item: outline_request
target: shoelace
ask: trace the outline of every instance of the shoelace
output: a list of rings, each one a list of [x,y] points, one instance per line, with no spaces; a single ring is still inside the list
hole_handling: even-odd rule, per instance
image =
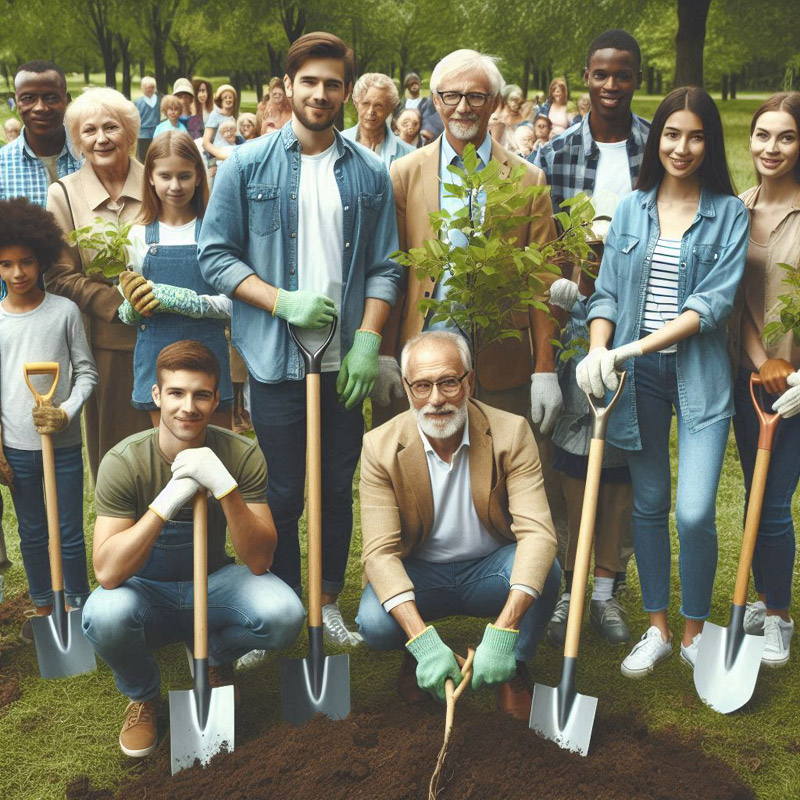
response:
[[[634,647],[630,655],[632,655],[646,649],[654,649],[664,643],[660,633],[649,636],[646,634]]]
[[[780,627],[780,623],[774,624],[765,624],[764,628],[765,642],[765,650],[769,649],[780,653],[784,650],[783,639]]]
[[[140,703],[132,702],[126,718],[126,729],[141,723],[147,724],[153,722],[153,710],[149,703]]]
[[[619,604],[619,603],[612,599],[611,601],[607,601],[602,608],[601,616],[613,622],[623,622],[625,615],[624,609]]]
[[[351,632],[347,629],[341,616],[334,611],[326,614],[325,623],[329,630],[338,640],[349,641],[351,637]]]

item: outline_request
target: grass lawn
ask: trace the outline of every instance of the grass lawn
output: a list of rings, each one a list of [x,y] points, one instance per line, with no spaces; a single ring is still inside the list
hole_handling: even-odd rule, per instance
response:
[[[691,674],[676,655],[654,677],[637,682],[621,676],[618,665],[628,650],[609,648],[587,630],[583,639],[578,680],[579,691],[599,697],[600,714],[631,709],[655,728],[675,726],[707,751],[727,760],[764,800],[800,797],[800,723],[796,710],[800,705],[800,661],[796,652],[787,667],[779,671],[762,670],[754,696],[746,708],[731,716],[716,715],[696,697]],[[116,691],[110,671],[102,663],[95,674],[56,681],[40,680],[34,648],[16,644],[17,628],[0,626],[0,650],[7,648],[4,658],[23,674],[21,699],[0,711],[0,796],[5,800],[61,800],[70,776],[88,774],[95,788],[115,786],[142,767],[121,755],[116,741],[126,700]],[[718,624],[727,624],[742,528],[743,489],[735,445],[731,435],[717,502],[720,552],[711,619]],[[280,717],[280,682],[276,656],[243,676],[242,689],[246,701],[237,717],[237,736],[249,737],[267,729]],[[394,680],[400,653],[373,653],[361,647],[350,654],[353,706],[374,708],[395,702]],[[723,108],[732,172],[739,191],[754,183],[746,139],[750,116],[762,98],[749,98],[727,103]],[[347,620],[355,617],[360,591],[360,527],[357,492],[354,486],[355,524],[347,584],[340,600]],[[14,566],[6,575],[7,598],[26,591],[12,504],[6,488],[1,490],[6,504],[4,520],[9,551]],[[158,655],[164,691],[191,686],[183,650],[177,646],[163,649]],[[484,624],[476,620],[448,620],[439,625],[443,637],[459,652],[478,641]],[[543,643],[531,670],[535,681],[550,685],[558,684],[562,653]],[[634,637],[642,635],[648,623],[642,610],[634,564],[629,575],[630,590],[625,603]],[[670,609],[674,630],[678,631],[679,585],[677,570],[677,538],[673,529],[673,599]],[[88,482],[84,505],[87,548],[90,552],[95,507]],[[657,98],[638,98],[634,110],[648,118],[657,104]],[[493,707],[490,693],[468,696],[464,702]],[[306,654],[305,635],[288,655],[298,657]],[[265,771],[275,769],[265,753]],[[796,496],[794,511],[797,520],[800,506]]]

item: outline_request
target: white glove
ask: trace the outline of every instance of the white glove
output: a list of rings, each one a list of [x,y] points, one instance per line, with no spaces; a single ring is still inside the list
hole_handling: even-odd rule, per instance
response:
[[[194,479],[201,486],[207,489],[219,500],[237,488],[238,484],[233,478],[216,454],[208,447],[188,449],[180,452],[175,459],[172,466],[172,470],[174,478],[181,478],[188,477]]]
[[[538,426],[541,433],[546,435],[551,432],[563,407],[563,397],[556,372],[540,372],[531,374],[531,419]]]
[[[400,399],[405,397],[401,371],[400,367],[396,359],[392,356],[379,355],[378,360],[379,372],[371,396],[373,402],[382,407],[388,406],[393,399]]]
[[[179,478],[173,476],[164,488],[148,507],[165,522],[171,519],[201,488],[197,481],[189,477]]]
[[[778,413],[784,418],[789,418],[800,413],[800,370],[786,377],[786,382],[791,388],[787,389],[773,404],[773,410]]]
[[[591,394],[598,398],[604,398],[606,391],[616,391],[619,384],[617,369],[629,358],[642,355],[641,345],[638,341],[610,350],[604,347],[598,347],[592,350],[578,365],[576,371],[576,378],[579,388],[587,394]]]
[[[567,311],[571,311],[577,299],[579,291],[577,284],[567,278],[562,278],[555,281],[551,286],[549,300],[552,305],[559,307]]]

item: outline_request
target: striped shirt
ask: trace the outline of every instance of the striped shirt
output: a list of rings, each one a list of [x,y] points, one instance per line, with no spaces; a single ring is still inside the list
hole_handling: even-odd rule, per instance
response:
[[[652,332],[658,330],[679,315],[678,300],[678,284],[681,240],[658,238],[652,258],[650,271],[648,279],[642,329]],[[676,352],[676,344],[660,352],[671,353]]]

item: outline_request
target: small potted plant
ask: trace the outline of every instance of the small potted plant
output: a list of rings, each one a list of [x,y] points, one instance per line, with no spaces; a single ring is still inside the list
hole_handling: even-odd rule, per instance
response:
[[[126,270],[128,261],[127,250],[131,243],[128,237],[132,224],[122,222],[116,223],[96,216],[94,224],[74,229],[69,235],[69,242],[92,256],[90,259],[84,259],[86,276],[100,276],[112,281]]]

